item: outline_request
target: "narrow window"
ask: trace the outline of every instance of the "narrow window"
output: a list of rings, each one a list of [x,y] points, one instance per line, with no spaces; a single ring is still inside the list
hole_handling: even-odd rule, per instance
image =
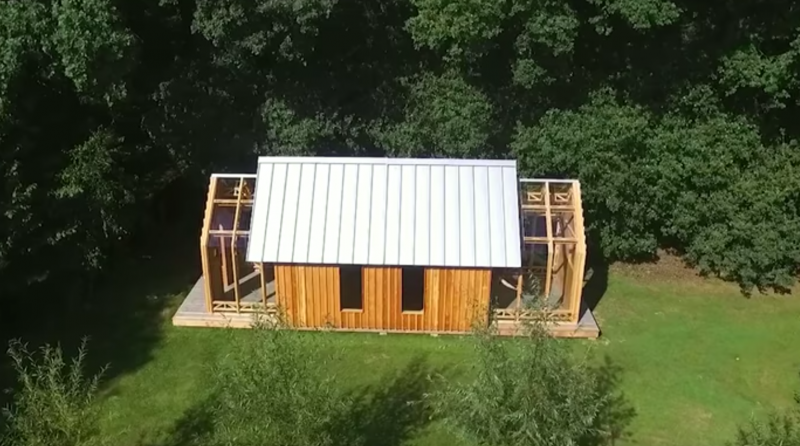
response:
[[[362,274],[361,267],[357,266],[342,266],[339,268],[340,274],[340,306],[341,310],[363,310],[362,295]]]
[[[424,268],[418,267],[408,267],[402,269],[402,312],[418,312],[423,311],[424,299]]]

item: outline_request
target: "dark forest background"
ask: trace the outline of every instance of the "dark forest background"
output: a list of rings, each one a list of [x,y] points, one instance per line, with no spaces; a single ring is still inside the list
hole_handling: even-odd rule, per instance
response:
[[[0,299],[20,303],[44,296],[84,298],[102,275],[136,248],[169,231],[197,240],[208,173],[254,170],[256,155],[283,154],[518,158],[523,175],[580,178],[593,254],[608,261],[650,260],[660,248],[673,249],[701,271],[739,283],[744,291],[789,288],[797,276],[800,260],[800,5],[796,1],[614,0],[7,0],[0,2]]]

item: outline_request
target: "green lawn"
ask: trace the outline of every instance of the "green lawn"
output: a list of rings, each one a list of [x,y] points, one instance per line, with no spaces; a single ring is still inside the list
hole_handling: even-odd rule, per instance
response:
[[[631,427],[633,438],[640,444],[720,444],[731,437],[736,425],[775,407],[786,407],[792,402],[792,393],[800,387],[800,348],[800,301],[796,296],[743,298],[735,288],[721,284],[693,282],[684,283],[637,280],[612,276],[606,297],[601,302],[598,313],[604,336],[598,342],[597,352],[607,354],[624,368],[623,388],[639,413]]]
[[[587,351],[598,360],[607,356],[622,369],[620,386],[636,411],[625,444],[652,445],[722,445],[733,436],[736,425],[773,408],[791,405],[793,392],[800,389],[800,298],[796,295],[742,297],[735,286],[709,280],[703,280],[656,266],[642,271],[630,267],[622,271],[612,269],[607,285],[592,287],[590,294],[602,294],[596,313],[603,332],[597,341],[568,340],[578,353]],[[69,348],[83,335],[90,335],[89,356],[94,363],[110,363],[101,403],[103,410],[101,434],[106,444],[122,446],[179,446],[174,431],[183,428],[208,391],[209,369],[236,340],[247,342],[253,331],[171,327],[170,317],[196,275],[196,266],[187,270],[185,260],[195,256],[194,240],[187,239],[185,249],[172,249],[173,256],[156,255],[148,259],[132,259],[135,268],[120,268],[120,277],[112,277],[94,306],[69,310],[43,308],[29,320],[20,316],[1,327],[6,334],[33,342],[58,341]],[[340,361],[331,370],[339,385],[357,389],[369,386],[384,388],[411,363],[422,356],[427,367],[455,377],[466,377],[472,353],[470,343],[461,337],[438,337],[406,335],[328,334],[341,349]],[[414,433],[384,444],[451,445],[459,443],[435,423],[418,427]],[[0,382],[8,384],[8,367],[0,367]],[[375,407],[392,420],[391,408]]]
[[[735,426],[753,416],[762,416],[768,408],[789,406],[793,392],[800,387],[800,349],[800,300],[796,296],[744,298],[730,285],[698,280],[647,280],[613,272],[596,312],[604,334],[598,341],[572,341],[577,351],[589,350],[597,359],[606,355],[623,368],[621,387],[637,413],[630,426],[628,444],[655,445],[722,444],[734,434]],[[175,328],[168,324],[169,307],[162,312],[163,327],[158,335],[131,341],[151,350],[145,359],[116,372],[104,392],[102,434],[110,445],[164,445],[171,444],[171,433],[187,412],[200,402],[207,391],[208,367],[222,356],[234,338],[247,339],[251,331],[187,328]],[[380,383],[392,376],[419,355],[424,357],[428,366],[452,375],[463,375],[472,353],[469,344],[461,337],[438,337],[404,335],[322,334],[333,337],[342,350],[341,360],[332,371],[341,385],[356,387]],[[421,426],[417,433],[403,440],[407,444],[431,445],[458,444],[439,425]],[[125,340],[115,336],[115,342],[123,349]],[[173,296],[168,300],[172,306],[180,296]]]

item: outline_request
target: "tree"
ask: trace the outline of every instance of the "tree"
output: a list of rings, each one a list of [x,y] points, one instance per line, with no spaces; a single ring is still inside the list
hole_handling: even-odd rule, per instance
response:
[[[482,157],[489,153],[488,144],[492,133],[493,113],[492,106],[487,97],[478,89],[468,84],[464,79],[451,71],[441,76],[424,75],[408,84],[408,96],[402,120],[374,133],[377,141],[391,154],[397,156],[438,156],[458,158],[469,158]]]
[[[143,198],[153,189],[143,188],[142,178],[134,167],[148,157],[135,142],[135,135],[122,125],[130,102],[131,81],[139,67],[139,41],[125,23],[119,9],[109,0],[64,0],[56,2],[32,2],[12,0],[0,5],[0,56],[4,61],[0,66],[0,171],[3,178],[0,219],[0,274],[6,296],[42,279],[59,280],[71,272],[84,279],[83,273],[102,268],[107,250],[129,232]]]
[[[797,175],[787,173],[800,170],[797,148],[789,145],[763,146],[756,127],[746,120],[715,110],[695,115],[675,113],[659,116],[643,108],[618,99],[612,89],[594,94],[589,102],[575,111],[550,111],[534,126],[519,126],[512,147],[524,174],[536,176],[575,176],[582,180],[587,229],[607,258],[627,260],[651,256],[658,247],[675,247],[685,253],[685,259],[706,273],[715,273],[739,283],[745,291],[770,287],[788,288],[794,279],[800,253]],[[765,205],[779,212],[775,215],[764,214]]]
[[[800,199],[797,192],[800,90],[800,10],[788,0],[753,5],[685,0],[497,0],[391,0],[379,2],[320,0],[141,0],[11,0],[0,3],[0,282],[3,300],[30,294],[32,283],[56,284],[82,297],[121,249],[155,232],[150,204],[177,181],[200,182],[210,171],[250,170],[254,156],[266,154],[486,157],[517,157],[524,173],[581,179],[592,245],[610,261],[652,258],[659,248],[672,248],[705,272],[738,282],[745,289],[785,289],[794,282],[800,265]]]

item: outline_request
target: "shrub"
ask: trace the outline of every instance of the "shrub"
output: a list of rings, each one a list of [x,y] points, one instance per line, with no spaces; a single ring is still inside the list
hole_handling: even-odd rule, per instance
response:
[[[760,422],[753,419],[748,425],[743,426],[738,429],[735,441],[728,446],[800,446],[800,392],[794,397],[798,407],[783,414],[772,413],[765,422]]]
[[[627,421],[633,416],[633,412],[615,390],[615,379],[612,366],[593,368],[584,363],[574,360],[572,355],[561,342],[550,338],[541,326],[530,328],[530,333],[523,338],[500,339],[490,331],[480,332],[475,336],[477,353],[474,381],[466,383],[446,383],[436,399],[438,412],[455,433],[480,446],[540,446],[595,444],[619,437]]]
[[[210,418],[213,425],[208,443],[222,445],[322,446],[331,443],[330,424],[337,415],[342,403],[335,393],[328,370],[330,350],[325,348],[324,337],[313,334],[280,329],[276,326],[261,325],[254,330],[253,336],[240,337],[233,350],[214,371],[214,395],[212,399]]]
[[[86,341],[82,342],[76,357],[71,360],[66,360],[62,348],[46,345],[41,348],[38,357],[26,345],[14,340],[9,346],[8,353],[12,361],[18,384],[11,407],[2,410],[7,426],[0,444],[11,446],[73,446],[94,444],[99,413],[95,402],[101,373],[85,378]]]

